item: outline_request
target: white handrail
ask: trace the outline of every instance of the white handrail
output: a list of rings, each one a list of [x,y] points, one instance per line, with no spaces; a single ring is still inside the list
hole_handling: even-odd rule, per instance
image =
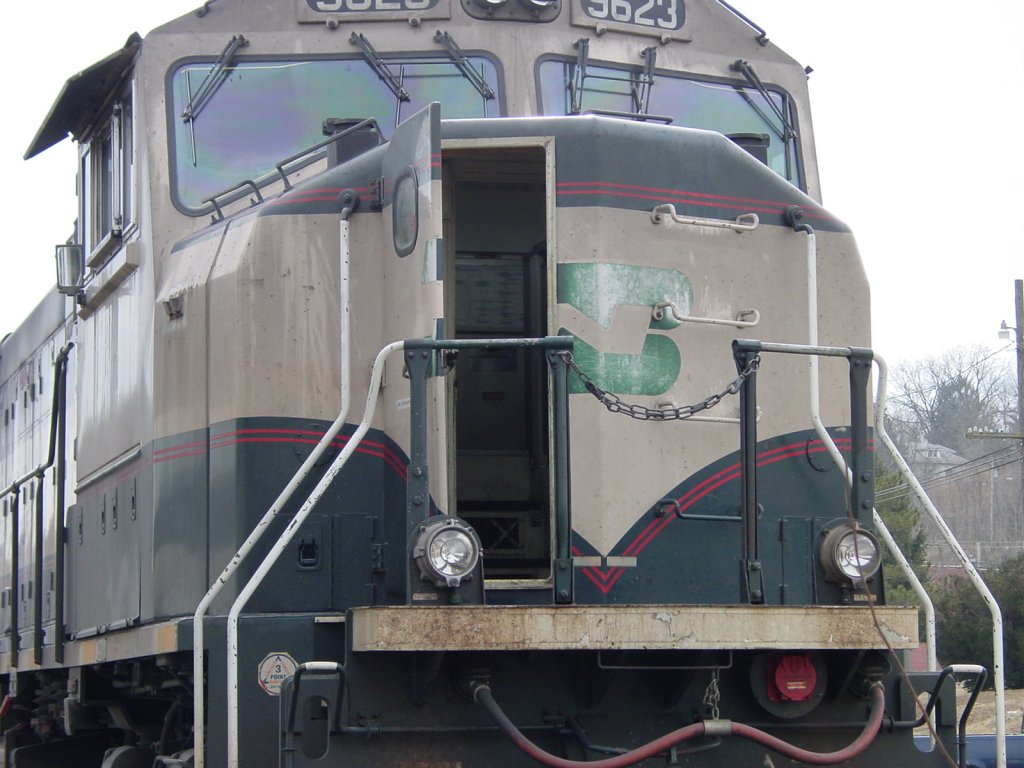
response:
[[[749,213],[741,214],[733,220],[681,216],[676,213],[675,206],[671,204],[657,205],[652,211],[651,217],[653,224],[660,224],[664,222],[666,216],[674,223],[686,224],[713,228],[728,229],[738,232],[753,231],[759,224],[759,216],[755,213]]]
[[[906,462],[886,432],[884,425],[884,412],[875,411],[876,432],[889,451],[904,478],[962,565],[973,585],[988,607],[993,623],[993,681],[995,692],[996,746],[996,768],[1007,768],[1005,719],[1006,715],[1004,665],[1003,626],[1001,612],[994,597]],[[879,388],[883,393],[888,374],[884,359],[876,355],[875,360],[879,369]]]
[[[230,609],[227,622],[227,726],[228,768],[239,768],[238,673],[238,622],[241,611],[247,602],[291,542],[294,536],[358,446],[368,431],[374,417],[385,361],[392,352],[404,349],[405,341],[390,343],[378,353],[373,366],[363,419],[343,449],[335,459],[238,596]]]
[[[734,320],[684,315],[680,313],[677,305],[673,301],[665,300],[654,305],[652,309],[652,320],[661,321],[665,318],[665,309],[670,309],[673,319],[680,323],[684,322],[730,326],[740,328],[752,327],[759,324],[761,317],[760,312],[756,309],[748,309],[738,310]],[[751,316],[752,320],[742,320],[741,318]]]
[[[873,523],[883,542],[896,561],[900,569],[921,601],[926,618],[925,629],[929,669],[937,670],[935,622],[934,606],[926,590],[902,552],[876,509],[872,507]],[[852,475],[841,453],[828,433],[820,417],[820,380],[818,355],[809,355],[810,402],[812,421],[816,434],[825,446],[833,462],[843,475],[848,487],[852,487]],[[810,346],[818,346],[817,264],[816,235],[809,226],[803,229],[807,235],[808,331]],[[876,402],[876,422],[879,407]],[[884,409],[884,390],[881,404]]]
[[[875,434],[892,454],[896,449],[889,437],[884,424],[884,416],[887,403],[887,369],[884,358],[875,353],[874,358],[879,370],[879,375],[874,408]],[[938,671],[936,639],[936,622],[934,606],[925,588],[916,576],[909,582],[921,601],[925,613],[926,645],[929,671]],[[894,540],[889,549],[903,566],[903,556]],[[881,519],[874,509],[873,514],[877,518],[876,525]],[[885,536],[892,538],[887,529],[884,530]],[[908,569],[914,573],[907,562],[904,572]]]
[[[995,694],[997,754],[996,768],[1006,768],[1004,670],[1002,617],[997,603],[957,540],[888,436],[884,426],[884,411],[876,407],[875,414],[876,432],[889,450],[903,475],[961,563],[973,584],[990,610],[993,622],[993,674]],[[852,477],[844,459],[820,420],[818,365],[817,355],[809,355],[812,419],[816,431],[836,465],[843,473],[848,485],[852,483]],[[817,309],[816,238],[811,227],[803,227],[808,236],[808,319],[810,346],[818,346],[817,321]],[[934,669],[937,665],[934,658],[934,609],[923,587],[904,558],[900,555],[898,562],[917,593],[928,607],[925,614],[931,614],[932,626],[926,625],[926,636],[930,635],[929,664]],[[875,354],[880,373],[881,402],[884,407],[884,384],[887,377],[887,369],[883,358]],[[895,542],[886,530],[883,539],[894,553],[899,552]],[[876,523],[882,522],[875,509],[872,515]]]
[[[195,768],[205,768],[205,698],[204,655],[204,620],[210,606],[276,517],[339,434],[347,419],[351,396],[350,352],[351,346],[350,303],[350,224],[348,218],[351,208],[342,212],[339,235],[340,367],[341,404],[338,416],[259,522],[199,603],[193,617],[193,659]]]

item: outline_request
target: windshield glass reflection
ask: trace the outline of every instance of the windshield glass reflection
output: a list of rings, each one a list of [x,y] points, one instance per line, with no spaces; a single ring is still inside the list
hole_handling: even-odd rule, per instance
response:
[[[172,170],[172,189],[181,206],[198,212],[212,196],[244,180],[268,178],[277,162],[323,139],[322,126],[326,118],[376,118],[387,139],[398,123],[432,102],[441,101],[446,118],[491,117],[502,114],[499,100],[486,98],[449,58],[389,58],[388,67],[410,97],[401,101],[363,59],[242,61],[226,69],[215,93],[193,121],[181,117],[209,73],[213,62],[189,63],[178,68],[171,77],[172,103],[170,107]],[[494,91],[498,92],[497,69],[489,59],[467,56],[470,65]]]
[[[623,114],[643,113],[672,119],[673,125],[716,131],[736,138],[741,145],[757,144],[761,158],[773,171],[800,187],[799,171],[796,161],[796,137],[776,114],[791,115],[791,108],[785,93],[768,90],[762,93],[750,86],[702,80],[658,72],[645,84],[641,68],[617,68],[587,64],[584,78],[578,77],[576,60],[544,60],[540,66],[541,104],[544,115],[559,115],[602,111]],[[646,110],[638,95],[642,92],[646,97]],[[766,96],[774,102],[774,107],[768,103]],[[577,109],[573,108],[574,95]]]

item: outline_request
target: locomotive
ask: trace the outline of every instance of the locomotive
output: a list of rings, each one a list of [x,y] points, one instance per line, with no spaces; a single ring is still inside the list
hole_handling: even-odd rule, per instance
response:
[[[211,0],[70,78],[25,156],[32,157],[70,135],[79,144],[79,216],[73,237],[57,247],[58,287],[0,347],[0,585],[0,667],[7,766],[522,766],[948,765],[958,715],[951,674],[904,672],[903,652],[918,645],[917,610],[887,605],[873,503],[868,286],[850,228],[821,205],[805,71],[736,8],[715,0]],[[918,693],[930,717],[935,749],[915,748],[912,727],[923,723]]]

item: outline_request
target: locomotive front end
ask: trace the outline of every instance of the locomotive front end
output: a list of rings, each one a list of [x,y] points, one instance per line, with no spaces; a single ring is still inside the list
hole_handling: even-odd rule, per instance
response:
[[[849,233],[839,222],[733,142],[718,134],[604,117],[438,122],[430,110],[399,127],[388,152],[407,142],[438,158],[414,205],[396,193],[381,204],[386,240],[392,239],[391,268],[408,272],[403,309],[417,308],[421,332],[401,343],[376,406],[410,445],[405,505],[383,511],[404,521],[386,541],[398,577],[375,605],[352,606],[344,616],[345,653],[331,668],[303,667],[282,693],[283,753],[289,765],[323,753],[364,766],[397,759],[500,765],[572,765],[603,756],[612,764],[725,764],[764,759],[855,761],[870,747],[871,759],[903,764],[914,708],[890,655],[917,646],[917,611],[885,606],[872,518],[872,448],[866,425],[870,349],[821,345],[816,337],[867,340],[864,305],[809,316],[818,285],[843,285],[855,298],[865,286]],[[883,711],[903,723],[902,733],[877,734]],[[408,256],[399,246],[412,214],[418,222]],[[399,189],[402,163],[383,187]],[[847,465],[858,479],[848,490]]]
[[[462,768],[517,766],[941,765],[951,745],[957,706],[949,673],[904,674],[901,662],[918,644],[917,610],[887,605],[874,497],[869,291],[851,231],[820,204],[804,71],[727,4],[711,0],[308,0],[257,4],[219,0],[126,46],[62,96],[32,151],[72,130],[82,146],[80,241],[65,248],[75,302],[44,339],[17,337],[17,349],[65,349],[74,455],[47,541],[60,565],[60,617],[26,614],[21,633],[35,633],[39,656],[28,666],[16,610],[0,660],[20,722],[10,751],[59,766],[72,739],[84,737],[103,768],[156,761],[159,765]],[[912,745],[921,690],[938,740],[929,754]],[[7,567],[15,593],[28,550],[14,529]]]

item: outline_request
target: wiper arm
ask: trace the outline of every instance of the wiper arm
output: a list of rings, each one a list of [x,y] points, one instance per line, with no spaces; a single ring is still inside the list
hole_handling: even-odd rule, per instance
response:
[[[232,37],[228,44],[215,62],[181,114],[183,121],[187,123],[195,120],[227,78],[227,69],[232,63],[239,49],[248,45],[248,41],[243,35],[237,35]]]
[[[641,50],[641,55],[644,59],[644,67],[642,72],[638,75],[636,84],[633,89],[633,98],[636,110],[639,114],[647,114],[649,109],[649,103],[652,87],[654,83],[654,71],[657,55],[656,48],[652,46]]]
[[[573,42],[573,47],[577,49],[577,60],[576,65],[572,72],[572,79],[569,84],[570,102],[570,109],[569,114],[578,115],[582,109],[582,93],[587,75],[587,69],[589,54],[589,38],[580,38]]]
[[[411,97],[400,81],[391,70],[387,64],[363,34],[353,32],[350,38],[351,43],[359,47],[370,67],[387,86],[399,101],[410,101]]]
[[[782,126],[782,132],[771,122],[763,112],[747,97],[748,102],[777,134],[785,142],[797,137],[797,133],[788,119],[784,111],[778,106],[749,63],[743,60],[737,60],[730,68],[734,71],[740,72],[752,87],[758,92],[771,108]]]
[[[495,93],[483,77],[473,67],[449,33],[438,30],[435,34],[434,41],[442,45],[446,50],[451,60],[464,76],[474,87],[484,99],[495,99]]]
[[[630,69],[626,76],[618,77],[606,74],[592,74],[588,72],[589,52],[589,39],[581,38],[572,43],[577,52],[576,65],[567,76],[567,85],[570,96],[569,115],[578,115],[582,113],[593,114],[608,114],[635,119],[642,119],[648,115],[651,90],[654,83],[657,52],[654,46],[643,49],[639,55],[644,59],[644,67],[640,72]],[[583,95],[586,91],[628,96],[633,104],[633,112],[614,110],[583,109]],[[596,80],[628,83],[628,91],[602,90],[584,86],[588,77]],[[650,119],[671,123],[673,119],[651,114]]]

